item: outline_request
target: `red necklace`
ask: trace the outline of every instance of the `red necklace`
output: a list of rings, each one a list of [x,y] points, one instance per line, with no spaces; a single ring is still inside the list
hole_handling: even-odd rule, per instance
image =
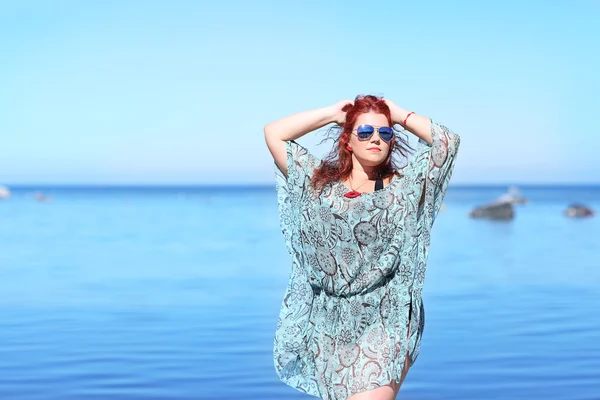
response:
[[[357,189],[358,189],[364,185],[365,183],[369,182],[369,180],[365,181],[365,182],[355,189],[352,188],[352,181],[350,177],[350,187],[352,190],[344,194],[345,197],[350,198],[355,198],[361,196],[362,193],[357,191]]]
[[[350,191],[344,194],[345,197],[349,198],[353,198],[357,197],[361,195],[361,193],[353,190],[354,191]]]

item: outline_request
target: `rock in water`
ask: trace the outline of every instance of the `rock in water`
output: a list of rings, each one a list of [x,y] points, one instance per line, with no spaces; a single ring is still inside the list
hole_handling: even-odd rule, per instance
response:
[[[468,215],[473,218],[486,218],[494,220],[510,220],[514,218],[514,211],[512,202],[498,201],[481,206],[473,210]]]
[[[10,191],[7,187],[3,186],[0,185],[0,199],[6,199],[10,197],[11,196],[11,192]]]
[[[572,218],[589,217],[593,216],[594,214],[593,210],[581,204],[571,204],[565,211],[565,215]]]

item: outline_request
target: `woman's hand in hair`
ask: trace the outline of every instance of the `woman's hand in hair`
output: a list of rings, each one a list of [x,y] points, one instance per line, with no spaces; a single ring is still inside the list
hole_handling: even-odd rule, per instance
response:
[[[384,101],[388,106],[390,110],[393,125],[394,124],[401,124],[403,121],[402,116],[402,112],[401,108],[396,105],[395,103],[388,99],[384,99]]]
[[[332,112],[332,121],[341,126],[345,123],[347,110],[353,105],[353,101],[349,100],[343,100],[336,103],[330,107]]]

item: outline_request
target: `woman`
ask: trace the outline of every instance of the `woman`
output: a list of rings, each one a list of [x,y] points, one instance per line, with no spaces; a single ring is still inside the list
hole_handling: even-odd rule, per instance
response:
[[[389,100],[368,95],[356,97],[355,101],[341,101],[332,106],[294,114],[265,126],[265,139],[276,165],[276,186],[281,227],[292,262],[290,278],[283,301],[274,340],[274,360],[277,373],[283,382],[309,394],[326,399],[394,399],[410,367],[418,356],[424,325],[422,294],[431,229],[450,180],[460,140],[459,136],[427,118],[402,109]],[[328,157],[322,162],[293,140],[330,123],[337,123],[336,144]],[[398,123],[419,138],[417,148],[407,162],[408,144],[393,127]],[[401,157],[404,162],[396,162],[394,155]]]

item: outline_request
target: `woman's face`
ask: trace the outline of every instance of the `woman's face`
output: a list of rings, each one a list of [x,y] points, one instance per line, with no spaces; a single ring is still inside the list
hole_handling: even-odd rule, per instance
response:
[[[360,114],[358,117],[351,133],[349,144],[352,148],[352,152],[358,161],[364,166],[369,166],[373,167],[379,165],[386,160],[391,147],[390,144],[381,139],[377,130],[377,128],[373,134],[368,140],[362,141],[358,139],[356,129],[361,125],[371,125],[375,128],[382,126],[388,127],[390,126],[385,115],[378,113],[371,112]]]

